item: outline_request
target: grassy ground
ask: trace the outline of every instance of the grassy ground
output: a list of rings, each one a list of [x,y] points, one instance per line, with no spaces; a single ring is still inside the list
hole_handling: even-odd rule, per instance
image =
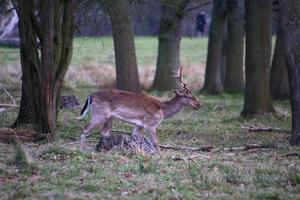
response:
[[[282,131],[268,132],[249,132],[246,128],[251,126],[280,128],[285,130],[290,128],[291,121],[288,101],[274,102],[278,113],[273,115],[268,115],[252,119],[245,119],[240,117],[244,97],[240,94],[223,94],[218,96],[197,95],[204,106],[199,110],[184,110],[174,117],[163,122],[158,129],[158,135],[162,144],[178,145],[196,147],[211,145],[215,147],[233,147],[242,146],[246,143],[262,144],[275,147],[266,149],[257,149],[245,151],[222,151],[213,153],[163,150],[161,158],[151,157],[139,154],[135,155],[125,152],[97,152],[93,151],[81,153],[76,143],[70,143],[79,139],[81,128],[88,122],[89,117],[79,122],[74,118],[78,115],[80,108],[74,111],[68,110],[62,110],[59,115],[59,138],[55,143],[47,144],[39,144],[27,143],[22,145],[0,144],[0,199],[154,199],[300,199],[300,158],[296,156],[286,157],[287,153],[300,151],[300,147],[292,147],[287,144],[290,134]],[[112,80],[106,78],[97,83],[90,75],[98,73],[97,77],[109,69],[113,72],[113,63],[112,42],[110,38],[101,39],[79,39],[75,41],[74,56],[65,86],[64,94],[75,94],[83,101],[89,93],[105,85],[110,86]],[[182,63],[187,68],[187,79],[199,87],[199,79],[192,80],[194,76],[193,69],[201,71],[205,59],[206,39],[184,39],[182,45]],[[0,48],[0,67],[8,71],[1,73],[1,84],[9,89],[10,93],[19,100],[19,74],[12,68],[18,66],[18,51],[13,49]],[[155,65],[157,41],[153,38],[137,38],[137,51],[142,77],[152,76],[152,71]],[[0,127],[6,127],[13,122],[17,113],[12,109],[5,112],[0,113]],[[186,156],[200,154],[194,161],[173,161],[171,156]],[[132,126],[116,121],[113,128],[130,131]],[[30,165],[20,162],[23,158],[19,148],[26,150]],[[152,94],[162,99],[169,99],[173,94],[153,92]],[[0,102],[9,102],[9,98],[0,92]],[[89,140],[97,141],[99,136],[94,134]],[[94,148],[96,143],[89,143],[89,148]]]

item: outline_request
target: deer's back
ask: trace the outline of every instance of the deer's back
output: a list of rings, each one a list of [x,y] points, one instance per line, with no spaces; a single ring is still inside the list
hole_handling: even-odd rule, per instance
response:
[[[144,122],[149,121],[160,121],[162,114],[162,103],[154,97],[150,96],[140,93],[135,93],[123,91],[112,89],[105,89],[91,94],[93,108],[98,110],[96,112],[102,113],[104,112],[117,118],[130,121],[137,119],[144,121]]]

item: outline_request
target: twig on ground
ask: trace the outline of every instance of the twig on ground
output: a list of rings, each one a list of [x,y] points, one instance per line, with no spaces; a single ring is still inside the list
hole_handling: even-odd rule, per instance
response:
[[[172,160],[177,161],[183,160],[184,161],[189,160],[194,161],[194,158],[197,158],[202,156],[207,157],[206,155],[200,154],[195,154],[197,155],[193,155],[184,157],[180,157],[172,156]]]
[[[198,147],[192,147],[176,146],[164,145],[160,145],[159,144],[160,148],[164,149],[179,150],[195,151],[205,151],[207,152],[212,151],[210,150],[214,148],[211,146],[207,146],[196,148]]]
[[[238,151],[254,149],[262,149],[275,148],[275,145],[269,145],[251,144],[244,144],[244,146],[234,147],[233,147],[215,148],[211,146],[206,146],[197,148],[193,147],[178,146],[160,145],[159,146],[163,149],[181,150],[190,151],[199,151],[210,152],[227,151]]]
[[[65,143],[65,145],[72,145],[80,143],[80,141],[75,141],[73,142]],[[85,140],[85,142],[95,143],[99,143],[97,141],[89,140]]]
[[[281,128],[265,127],[242,127],[242,129],[245,129],[249,131],[250,132],[289,132],[289,130],[281,129]]]
[[[247,151],[253,149],[264,149],[275,148],[276,146],[271,144],[269,145],[252,144],[244,144],[244,146],[236,147],[231,147],[219,148],[215,148],[211,150],[211,152],[228,151]]]
[[[247,151],[253,149],[264,149],[275,148],[275,145],[269,145],[251,144],[244,144],[244,146],[236,147],[215,148],[211,148],[204,150],[207,152],[212,152],[229,151]],[[195,158],[202,157],[200,156],[204,154],[196,154],[198,155],[194,155],[185,157],[172,157],[172,160],[178,161],[181,160],[192,160]],[[177,147],[173,148],[169,148],[169,146],[166,146],[170,149],[177,150],[183,150],[192,149],[187,147],[181,148]],[[200,149],[202,148],[192,148],[193,150],[198,149],[198,151],[204,151]],[[159,145],[162,146],[164,145]]]
[[[300,153],[294,152],[286,154],[282,157],[288,157],[295,156],[300,158]]]

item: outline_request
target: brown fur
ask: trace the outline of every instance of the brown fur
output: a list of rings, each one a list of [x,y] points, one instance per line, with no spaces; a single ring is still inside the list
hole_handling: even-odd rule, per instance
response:
[[[190,91],[180,92],[175,92],[176,96],[168,102],[162,102],[155,98],[146,94],[129,92],[112,89],[104,89],[90,95],[90,105],[92,113],[92,118],[89,124],[85,127],[81,136],[81,149],[84,149],[84,141],[86,137],[96,125],[103,124],[102,131],[101,129],[102,135],[109,135],[112,127],[112,119],[115,118],[135,125],[135,128],[133,132],[134,135],[139,135],[141,130],[146,129],[149,133],[154,144],[158,149],[158,140],[156,134],[156,129],[164,118],[167,118],[172,116],[178,112],[185,106],[196,108],[200,107],[199,101],[194,97]]]

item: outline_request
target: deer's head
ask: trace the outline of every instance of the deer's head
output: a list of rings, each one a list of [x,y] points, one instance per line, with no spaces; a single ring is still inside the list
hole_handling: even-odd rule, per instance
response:
[[[199,101],[193,94],[191,90],[187,87],[187,83],[184,83],[182,80],[182,66],[181,66],[178,73],[173,77],[177,78],[182,87],[182,90],[174,90],[174,92],[177,98],[180,98],[181,103],[187,106],[191,107],[195,109],[197,109],[201,107],[201,105]]]

